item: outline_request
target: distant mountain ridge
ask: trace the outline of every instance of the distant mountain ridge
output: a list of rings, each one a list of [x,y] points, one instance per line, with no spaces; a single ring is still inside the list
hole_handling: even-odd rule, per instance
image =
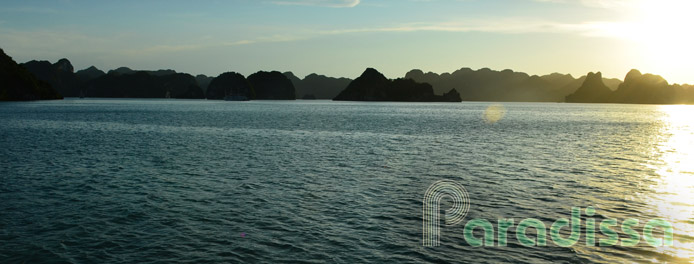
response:
[[[465,101],[565,102],[674,104],[694,104],[694,88],[690,85],[671,85],[661,76],[650,74],[642,74],[634,69],[623,80],[603,78],[601,72],[593,73],[576,78],[568,74],[554,73],[540,76],[507,70],[498,71],[487,68],[476,70],[462,68],[450,73],[439,73],[425,72],[417,69],[407,72],[403,78],[393,80],[401,89],[390,90],[382,96],[404,101],[407,93],[426,90],[423,85],[429,85],[435,94],[441,95],[454,91]],[[68,59],[61,59],[55,63],[44,61],[29,61],[22,65],[40,80],[49,84],[59,93],[67,97],[88,96],[104,97],[193,98],[223,99],[222,93],[239,88],[238,84],[248,82],[251,87],[240,87],[242,91],[246,91],[251,98],[260,100],[267,99],[291,100],[296,99],[345,99],[344,95],[338,98],[354,80],[347,78],[336,78],[312,73],[302,79],[289,72],[282,73],[275,71],[270,72],[260,71],[245,77],[239,74],[235,77],[236,81],[230,80],[218,82],[212,87],[214,80],[223,76],[212,77],[200,74],[196,76],[177,72],[172,69],[140,71],[122,67],[105,72],[93,66],[76,72]],[[404,80],[411,79],[412,83]],[[244,81],[239,82],[241,76]]]
[[[462,68],[451,73],[438,74],[430,72],[425,73],[417,69],[407,72],[404,78],[410,78],[416,81],[429,83],[433,86],[436,93],[442,93],[454,88],[458,90],[465,101],[508,101],[531,102],[563,102],[566,95],[572,93],[582,84],[584,77],[577,79],[568,74],[555,73],[543,76],[531,75],[510,70],[497,71],[486,68],[475,70],[468,68]],[[606,79],[606,81],[615,88],[621,81],[614,79]]]
[[[615,91],[607,89],[602,81],[594,76],[600,76],[599,72],[593,75],[589,74],[589,77],[577,91],[566,97],[566,102],[601,103],[620,103],[643,104],[694,104],[694,86],[688,85],[670,85],[662,76],[650,74],[642,74],[640,71],[633,69],[626,75],[624,80]]]

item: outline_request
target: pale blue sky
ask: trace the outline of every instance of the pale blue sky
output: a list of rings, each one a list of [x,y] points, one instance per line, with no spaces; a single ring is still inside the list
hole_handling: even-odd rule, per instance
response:
[[[502,69],[508,68],[533,74],[568,73],[579,76],[591,71],[603,71],[605,76],[621,78],[632,68],[663,75],[672,82],[694,82],[686,63],[674,63],[680,59],[694,61],[690,49],[680,46],[671,47],[669,53],[660,54],[664,44],[644,39],[644,35],[658,39],[659,29],[641,32],[649,0],[363,0],[240,0],[180,1],[176,0],[104,1],[63,0],[47,1],[3,1],[0,6],[0,47],[20,62],[36,59],[55,61],[63,57],[69,58],[78,70],[93,65],[104,70],[125,66],[137,69],[153,69],[168,68],[194,74],[217,75],[226,71],[236,71],[247,75],[259,70],[294,71],[299,77],[314,72],[331,76],[357,77],[366,67],[374,67],[392,78],[403,76],[410,69],[417,68],[427,71],[450,72],[462,67]],[[691,28],[689,24],[676,26],[665,33],[676,34],[678,29]],[[684,9],[676,4],[666,4],[665,11]],[[667,20],[672,24],[683,24],[682,20]]]

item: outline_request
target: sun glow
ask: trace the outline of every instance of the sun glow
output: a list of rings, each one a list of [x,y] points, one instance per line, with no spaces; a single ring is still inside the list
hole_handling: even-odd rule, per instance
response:
[[[694,36],[691,32],[694,24],[691,13],[694,8],[694,1],[684,0],[641,0],[637,20],[629,31],[630,36],[640,46],[644,53],[644,58],[651,68],[659,73],[677,75],[681,78],[690,74],[691,64],[694,60],[694,50],[691,45],[694,41]]]
[[[598,30],[594,33],[601,36],[620,38],[628,40],[637,54],[633,54],[636,65],[631,66],[646,72],[661,74],[667,79],[672,76],[675,83],[687,82],[691,84],[694,80],[691,70],[694,59],[694,50],[692,46],[694,42],[694,34],[691,34],[694,23],[691,13],[694,8],[694,1],[682,0],[634,0],[629,8],[631,15],[623,21],[619,22],[589,23],[588,28]]]

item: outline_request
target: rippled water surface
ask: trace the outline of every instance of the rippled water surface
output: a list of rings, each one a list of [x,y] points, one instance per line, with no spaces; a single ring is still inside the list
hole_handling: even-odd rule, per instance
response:
[[[317,101],[265,101],[243,102],[166,100],[67,100],[63,101],[0,103],[0,263],[197,263],[201,262],[392,263],[520,262],[539,263],[694,262],[694,107],[686,106],[550,104],[512,103],[492,106],[488,103],[360,103]],[[557,247],[549,238],[547,247],[524,247],[511,235],[507,246],[471,247],[464,238],[462,225],[441,227],[441,247],[422,248],[422,198],[429,185],[443,179],[459,181],[469,192],[471,203],[467,219],[487,219],[496,226],[497,219],[539,219],[549,226],[557,219],[570,217],[572,207],[596,207],[595,220],[636,218],[641,228],[649,219],[662,218],[674,225],[674,246],[654,248],[642,241],[638,246],[587,247],[584,237],[573,247]],[[484,113],[489,108],[506,114]]]

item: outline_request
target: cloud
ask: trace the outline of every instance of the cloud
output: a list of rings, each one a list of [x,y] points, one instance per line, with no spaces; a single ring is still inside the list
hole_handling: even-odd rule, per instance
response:
[[[482,32],[512,34],[537,33],[587,33],[584,35],[591,35],[586,32],[595,29],[595,24],[580,24],[558,23],[559,22],[522,18],[489,18],[485,19],[481,19],[451,22],[413,23],[387,27],[375,27],[365,28],[343,29],[318,31],[319,34],[327,35],[332,34],[364,33],[373,32],[418,32],[422,31],[439,32]]]
[[[222,47],[230,47],[263,43],[288,42],[305,38],[294,36],[275,35],[271,36],[253,39],[245,39],[233,41],[221,41],[215,42],[208,39],[206,44],[190,44],[168,45],[155,45],[133,48],[121,51],[123,54],[133,56],[151,55],[153,54],[197,50],[201,50],[209,48]]]
[[[632,6],[637,4],[635,0],[581,0],[581,3],[586,6],[590,7],[605,8],[609,9],[616,8]]]
[[[580,33],[586,36],[595,37],[603,37],[607,35],[596,29],[603,24],[597,23],[575,24],[566,24],[543,20],[520,18],[488,18],[453,22],[410,23],[390,26],[355,28],[331,29],[310,29],[304,28],[288,33],[269,35],[265,37],[245,39],[234,41],[215,41],[211,39],[206,39],[204,44],[160,45],[153,45],[125,50],[124,53],[130,55],[174,52],[190,50],[197,50],[215,47],[228,47],[266,43],[289,42],[311,39],[320,36],[367,33],[432,32],[458,32],[462,33],[469,32],[482,32],[508,34],[541,33]]]
[[[281,1],[272,1],[272,3],[280,5],[293,5],[314,6],[318,6],[338,8],[349,7],[354,7],[360,4],[360,0],[285,0]]]
[[[638,5],[638,0],[582,0],[578,1],[570,0],[533,0],[537,2],[561,3],[569,4],[570,3],[579,3],[584,6],[588,7],[597,8],[603,8],[608,9],[621,8],[633,6]]]

